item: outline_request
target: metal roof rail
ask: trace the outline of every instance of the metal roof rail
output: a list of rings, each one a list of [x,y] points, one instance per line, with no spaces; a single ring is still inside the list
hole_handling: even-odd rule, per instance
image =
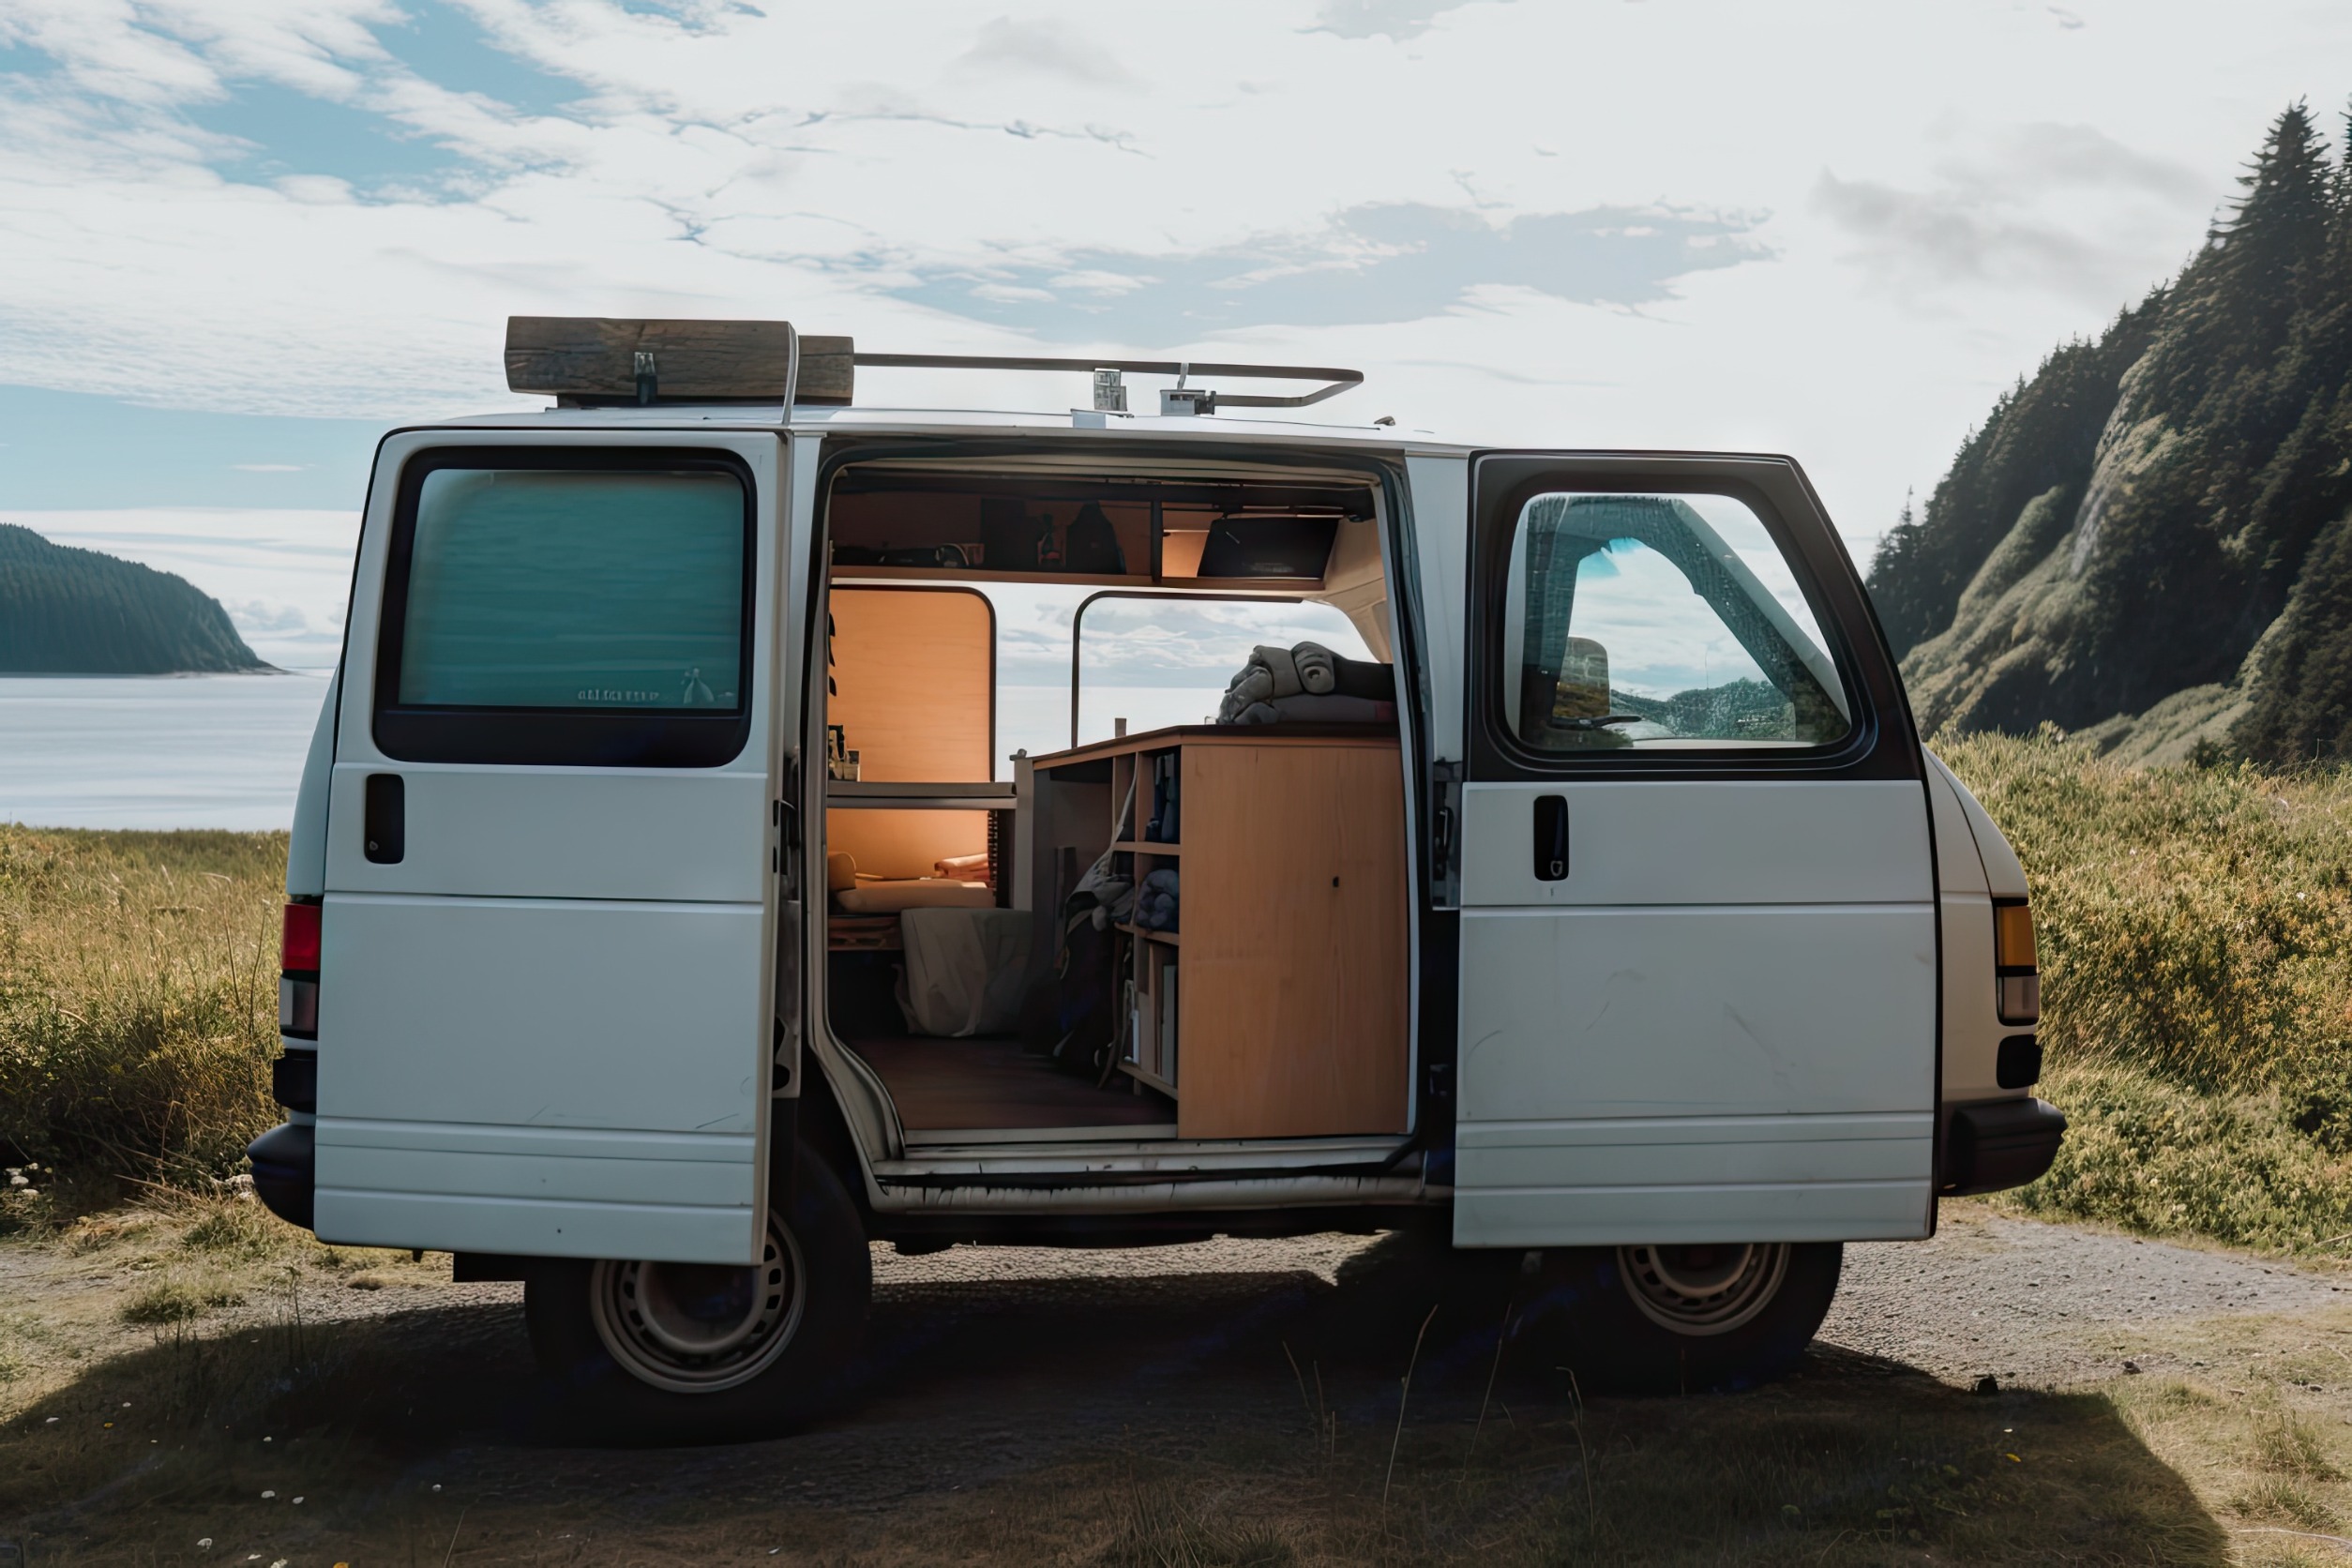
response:
[[[854,352],[854,365],[876,368],[995,369],[1037,371],[1115,372],[1177,376],[1178,387],[1162,393],[1162,414],[1208,414],[1219,407],[1298,408],[1318,403],[1363,384],[1362,371],[1343,368],[1262,365],[1219,362],[1019,356],[872,354]],[[1329,384],[1300,395],[1231,394],[1186,385],[1192,375],[1319,381]],[[1114,377],[1097,384],[1096,409],[1106,409],[1105,391],[1115,393],[1117,400],[1107,411],[1124,412],[1124,392]]]

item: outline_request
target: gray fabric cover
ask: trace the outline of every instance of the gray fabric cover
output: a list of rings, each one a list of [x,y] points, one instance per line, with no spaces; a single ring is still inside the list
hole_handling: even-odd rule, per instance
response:
[[[911,1033],[959,1037],[1010,1033],[1017,1027],[1032,942],[1033,917],[1028,911],[930,908],[907,910],[899,916],[906,960],[899,1002]]]
[[[1352,723],[1388,723],[1396,720],[1394,703],[1339,695],[1316,696],[1301,694],[1257,702],[1244,709],[1232,722],[1244,725],[1269,724],[1286,722]]]

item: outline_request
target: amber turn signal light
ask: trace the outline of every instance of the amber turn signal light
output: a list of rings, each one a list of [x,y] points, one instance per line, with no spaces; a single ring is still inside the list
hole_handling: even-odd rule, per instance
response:
[[[2024,900],[1996,902],[1993,908],[1998,1016],[2006,1025],[2030,1025],[2039,1022],[2040,998],[2036,947],[2029,907]]]

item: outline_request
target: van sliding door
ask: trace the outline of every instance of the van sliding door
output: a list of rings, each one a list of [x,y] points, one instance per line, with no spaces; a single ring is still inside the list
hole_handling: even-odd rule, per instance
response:
[[[775,1066],[772,956],[778,950],[776,771],[778,567],[785,458],[779,438],[763,432],[400,433],[385,443],[360,548],[330,797],[319,1033],[317,1232],[327,1241],[499,1253],[742,1264],[759,1258]]]
[[[1467,1246],[1774,1241],[1916,1237],[1930,1224],[1937,982],[1934,875],[1920,748],[1858,579],[1801,474],[1784,460],[1489,452],[1473,460],[1468,773],[1462,803],[1460,1070],[1455,1239]]]

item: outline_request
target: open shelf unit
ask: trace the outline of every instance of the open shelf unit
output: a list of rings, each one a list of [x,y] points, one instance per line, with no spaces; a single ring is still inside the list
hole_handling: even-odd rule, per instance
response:
[[[1112,974],[1122,1070],[1132,1082],[1175,1098],[1180,1138],[1231,1138],[1388,1134],[1404,1131],[1407,1108],[1406,877],[1401,768],[1395,731],[1383,726],[1171,727],[1028,760],[1045,835],[1030,850],[1040,908],[1055,911],[1078,871],[1108,848],[1138,886],[1153,869],[1183,869],[1177,931],[1149,931],[1131,919],[1118,924]],[[1165,761],[1160,782],[1177,785],[1173,841],[1141,837],[1155,819],[1153,763]]]

